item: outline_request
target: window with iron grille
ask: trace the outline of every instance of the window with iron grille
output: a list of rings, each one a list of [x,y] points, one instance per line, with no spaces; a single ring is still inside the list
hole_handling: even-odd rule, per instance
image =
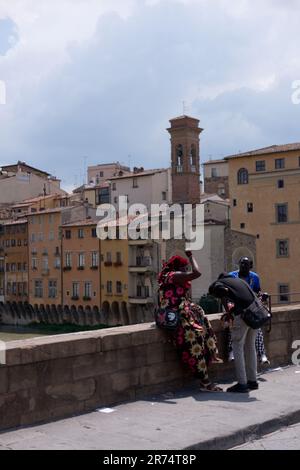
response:
[[[265,160],[259,160],[261,161],[256,161],[256,170],[257,172],[264,171],[265,171],[266,167]]]

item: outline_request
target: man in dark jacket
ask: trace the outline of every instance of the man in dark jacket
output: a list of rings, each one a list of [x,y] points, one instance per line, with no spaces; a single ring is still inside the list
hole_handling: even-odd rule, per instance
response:
[[[256,330],[248,327],[239,314],[255,300],[255,294],[247,283],[243,280],[239,278],[234,278],[226,273],[222,273],[219,277],[209,288],[209,293],[214,296],[221,299],[224,306],[228,299],[234,303],[234,307],[231,311],[234,315],[234,319],[232,331],[232,344],[235,360],[235,370],[238,383],[226,390],[229,392],[247,393],[250,390],[258,389],[257,376],[257,360],[255,344],[256,336]]]

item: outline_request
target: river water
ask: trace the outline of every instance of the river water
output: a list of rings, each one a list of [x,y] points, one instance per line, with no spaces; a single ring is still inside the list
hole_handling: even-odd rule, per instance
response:
[[[45,331],[39,332],[39,331],[35,329],[31,329],[30,327],[25,327],[5,326],[0,326],[0,341],[8,342],[9,341],[19,340],[37,337],[42,336],[52,335],[55,333]]]

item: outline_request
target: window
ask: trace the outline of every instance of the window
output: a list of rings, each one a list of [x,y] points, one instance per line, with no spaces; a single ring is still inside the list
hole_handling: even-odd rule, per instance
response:
[[[248,184],[249,180],[248,170],[244,168],[243,168],[239,170],[237,175],[238,183],[239,184]]]
[[[50,231],[49,234],[49,241],[53,241],[54,239],[54,231]]]
[[[49,214],[49,224],[53,224],[54,220],[54,214]]]
[[[244,229],[245,227],[245,223],[241,223],[240,226],[241,229]]]
[[[281,179],[277,181],[277,186],[279,189],[284,188],[284,180]]]
[[[71,230],[66,230],[65,233],[65,238],[67,239],[71,239]]]
[[[99,261],[99,259],[98,252],[92,252],[92,267],[98,267]]]
[[[109,187],[104,187],[106,188],[101,188],[97,190],[96,195],[96,204],[99,205],[105,203],[110,203],[110,194]]]
[[[40,232],[38,235],[38,239],[39,241],[43,241],[44,240],[44,236],[43,232]]]
[[[20,239],[17,240],[17,245],[20,246],[22,245],[22,240]]]
[[[36,270],[38,267],[38,259],[34,257],[31,259],[31,265],[33,270]]]
[[[176,160],[177,172],[182,172],[183,160],[183,147],[180,143],[176,148]]]
[[[281,168],[285,168],[285,159],[283,158],[276,158],[275,161],[275,168],[276,170],[280,170]]]
[[[265,160],[260,160],[262,161],[256,161],[256,170],[257,172],[264,171],[265,171],[266,167],[265,164]]]
[[[35,233],[32,233],[31,236],[31,243],[34,243],[36,240]]]
[[[237,205],[237,200],[235,199],[233,199],[233,206],[236,207]]]
[[[112,190],[115,191],[116,191],[116,184],[114,181],[112,184]]]
[[[48,257],[43,257],[42,264],[42,269],[45,271],[47,271],[49,267],[48,261]]]
[[[49,280],[48,287],[48,297],[51,298],[56,298],[57,296],[57,281],[55,280]]]
[[[116,283],[116,290],[117,294],[121,294],[122,292],[122,282],[118,281]]]
[[[107,293],[111,294],[112,292],[112,281],[107,281]]]
[[[78,232],[78,238],[83,239],[84,237],[84,230],[83,229],[79,229]]]
[[[73,300],[79,297],[79,283],[77,282],[73,282],[72,285],[72,296]]]
[[[281,169],[285,168],[285,159],[283,158],[277,158],[279,159],[275,159],[275,169]]]
[[[253,211],[253,203],[247,203],[247,211],[248,213],[252,213]]]
[[[225,194],[225,185],[222,183],[218,185],[218,190],[217,192],[219,196],[224,196]]]
[[[91,233],[92,238],[96,238],[97,237],[97,233],[96,228],[92,228]]]
[[[11,247],[15,247],[16,245],[16,241],[17,240],[13,239],[11,241]]]
[[[287,284],[279,284],[278,288],[279,298],[279,302],[284,303],[290,302],[289,301],[290,298],[289,293],[289,285]]]
[[[288,204],[286,203],[284,204],[277,204],[276,207],[276,222],[279,223],[284,223],[288,222]]]
[[[213,178],[218,176],[217,168],[213,167],[215,168],[211,168],[211,177]]]
[[[84,297],[88,298],[90,299],[92,295],[92,286],[91,282],[85,282],[84,287]]]
[[[54,263],[54,267],[57,269],[59,269],[61,265],[60,257],[55,257]]]
[[[14,282],[12,284],[12,294],[15,295],[16,295],[17,291],[17,284],[18,283]]]
[[[78,267],[84,267],[85,265],[85,258],[84,253],[79,253],[78,258]]]
[[[108,262],[112,262],[112,257],[111,252],[107,252],[106,255],[106,261]]]
[[[133,180],[133,188],[138,188],[138,178],[134,177]]]
[[[42,298],[43,296],[43,281],[41,280],[35,280],[34,283],[34,294],[36,298]]]
[[[102,178],[104,176],[104,172],[102,171],[100,171],[100,177]]]
[[[277,253],[277,257],[288,257],[289,255],[289,240],[287,239],[283,240],[277,240],[276,243]]]
[[[65,257],[65,263],[66,267],[71,267],[72,265],[71,254],[70,252],[66,252]]]
[[[162,200],[165,201],[167,200],[167,194],[164,190],[162,193]]]
[[[121,263],[122,261],[122,256],[121,252],[116,252],[116,261],[117,263]]]

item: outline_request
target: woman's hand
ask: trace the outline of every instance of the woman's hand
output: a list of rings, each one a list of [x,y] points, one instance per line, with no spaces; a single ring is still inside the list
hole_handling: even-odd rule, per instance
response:
[[[185,253],[188,258],[192,257],[192,251],[188,250],[186,250]]]

